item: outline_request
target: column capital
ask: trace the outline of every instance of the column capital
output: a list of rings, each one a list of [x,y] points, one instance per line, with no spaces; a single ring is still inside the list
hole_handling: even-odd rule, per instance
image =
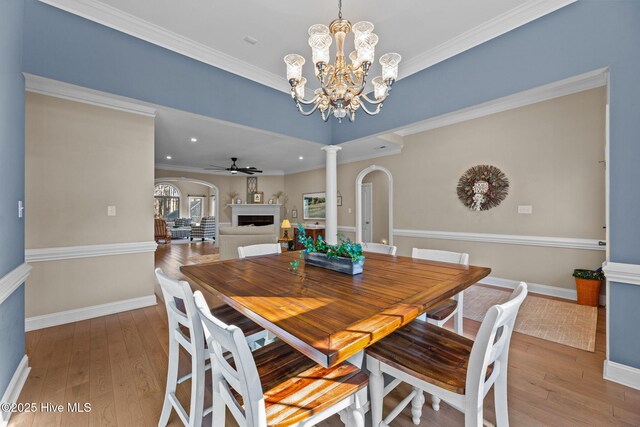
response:
[[[337,153],[340,149],[341,151],[342,147],[335,145],[326,145],[321,148],[322,150],[327,152],[328,153]]]

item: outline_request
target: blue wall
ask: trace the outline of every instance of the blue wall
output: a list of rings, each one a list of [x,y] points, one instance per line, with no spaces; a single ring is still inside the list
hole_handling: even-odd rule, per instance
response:
[[[289,95],[205,64],[33,0],[26,0],[26,18],[24,70],[29,73],[199,114],[322,143],[330,143],[330,126],[320,120],[309,119],[296,113],[295,105]]]
[[[287,95],[55,9],[33,0],[26,0],[26,18],[24,70],[30,73],[260,128],[325,143],[339,143],[388,130],[603,67],[609,67],[611,76],[610,243],[611,262],[640,264],[640,227],[636,219],[640,208],[637,186],[640,179],[640,49],[640,2],[632,0],[599,1],[583,0],[398,82],[380,115],[372,118],[359,114],[356,124],[324,124],[317,118],[305,118],[298,115]],[[627,342],[640,342],[640,329],[627,307],[640,305],[640,287],[612,283],[611,289],[611,327],[616,329],[611,335],[610,360],[640,368],[640,353]]]
[[[18,200],[24,200],[24,80],[21,73],[24,5],[22,0],[1,0],[0,5],[0,196],[0,241],[0,278],[24,262],[24,220],[17,217]],[[0,396],[5,390],[25,352],[24,329],[24,285],[22,285],[0,305],[0,374]]]

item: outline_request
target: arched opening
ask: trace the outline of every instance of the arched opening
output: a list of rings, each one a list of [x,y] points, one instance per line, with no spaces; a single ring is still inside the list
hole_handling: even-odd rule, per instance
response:
[[[387,216],[388,220],[387,236],[388,244],[392,246],[394,241],[393,230],[393,177],[389,170],[381,166],[371,165],[360,172],[357,176],[355,186],[356,210],[356,242],[363,242],[363,222],[362,218],[363,210],[363,199],[362,195],[363,187],[363,181],[367,175],[373,172],[380,171],[386,175],[387,179],[388,197],[388,212]]]
[[[191,178],[179,177],[169,177],[165,178],[155,178],[155,184],[164,184],[171,185],[172,182],[187,182],[199,184],[208,187],[212,190],[210,196],[210,200],[207,201],[210,213],[216,218],[215,237],[215,245],[218,246],[219,238],[219,229],[218,225],[220,216],[219,215],[219,190],[217,186],[209,182]]]

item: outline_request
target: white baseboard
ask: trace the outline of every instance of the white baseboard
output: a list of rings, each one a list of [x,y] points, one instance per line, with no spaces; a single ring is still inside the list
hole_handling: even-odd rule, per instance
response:
[[[157,303],[155,294],[146,296],[82,308],[44,315],[26,318],[25,323],[25,327],[26,331],[30,331],[55,326],[89,319],[150,306]]]
[[[28,356],[24,355],[17,368],[5,392],[2,397],[2,404],[11,404],[16,403],[27,378],[31,368],[28,365]],[[3,411],[0,414],[0,427],[4,427],[7,426],[12,413]]]
[[[576,301],[577,299],[577,293],[575,289],[568,289],[556,287],[548,285],[532,283],[524,281],[527,283],[529,293],[533,293]],[[515,289],[520,282],[515,280],[506,279],[489,276],[480,281],[479,283],[492,286],[511,289]],[[606,295],[600,295],[599,302],[603,307],[606,303]]]
[[[630,387],[640,390],[640,369],[617,363],[609,360],[604,360],[604,379],[611,381]]]

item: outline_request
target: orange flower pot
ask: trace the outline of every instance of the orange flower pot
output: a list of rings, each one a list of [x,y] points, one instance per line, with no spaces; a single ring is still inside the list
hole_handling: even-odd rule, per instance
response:
[[[601,288],[602,281],[598,280],[593,280],[581,278],[576,277],[577,302],[581,305],[594,306],[598,306],[599,304],[600,286]]]

